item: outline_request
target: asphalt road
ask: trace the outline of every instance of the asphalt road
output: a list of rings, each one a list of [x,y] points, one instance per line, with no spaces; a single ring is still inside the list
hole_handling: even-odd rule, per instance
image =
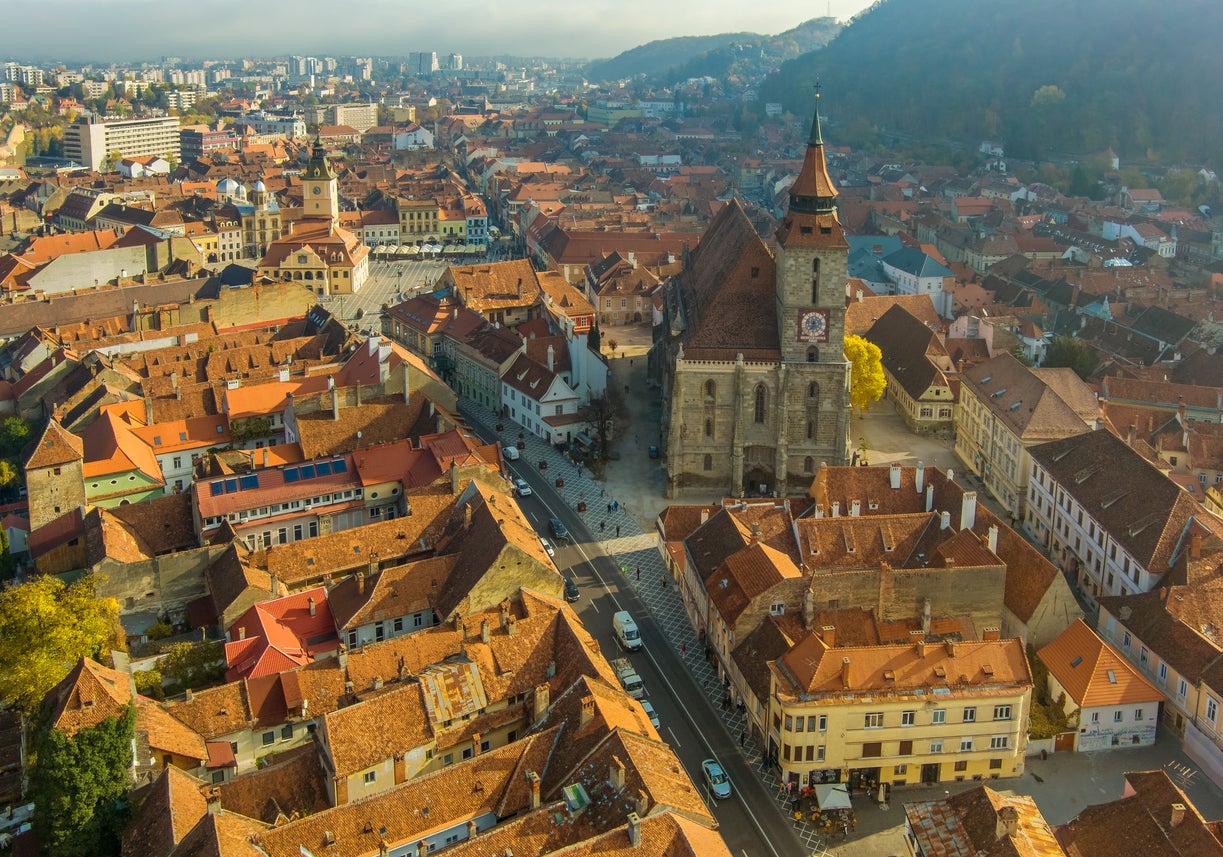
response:
[[[730,850],[737,857],[799,857],[806,853],[789,825],[739,752],[737,744],[660,630],[646,606],[629,587],[619,587],[620,572],[614,559],[604,553],[586,528],[582,519],[557,496],[550,482],[528,463],[507,462],[515,475],[525,478],[533,493],[517,500],[538,531],[555,544],[555,563],[562,573],[572,578],[581,590],[581,599],[573,605],[608,660],[625,656],[616,643],[611,628],[612,614],[627,609],[637,621],[645,645],[642,651],[629,655],[660,720],[659,733],[668,742],[703,795]],[[733,793],[729,799],[715,800],[704,786],[700,761],[712,757],[720,762],[732,781]],[[558,517],[570,532],[569,542],[561,542],[548,533],[548,519]]]

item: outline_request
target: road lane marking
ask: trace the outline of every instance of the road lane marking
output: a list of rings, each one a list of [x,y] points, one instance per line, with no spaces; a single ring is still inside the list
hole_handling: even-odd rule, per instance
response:
[[[682,745],[671,728],[672,727],[667,727],[668,732],[669,732],[676,747],[682,748]]]

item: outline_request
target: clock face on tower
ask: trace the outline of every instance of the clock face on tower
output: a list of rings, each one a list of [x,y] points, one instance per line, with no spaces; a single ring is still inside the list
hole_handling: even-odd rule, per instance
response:
[[[321,192],[321,187],[317,186],[313,186],[312,193],[315,195],[319,195]]]
[[[829,341],[829,310],[811,309],[799,310],[798,317],[798,324],[797,339],[802,342],[814,342],[825,343]]]

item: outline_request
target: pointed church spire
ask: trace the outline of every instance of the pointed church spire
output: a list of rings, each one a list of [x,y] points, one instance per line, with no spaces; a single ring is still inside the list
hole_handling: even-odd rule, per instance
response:
[[[814,97],[814,116],[809,141],[809,146],[823,146],[822,136],[818,110],[819,104],[821,84],[817,77],[814,87],[815,92]]]

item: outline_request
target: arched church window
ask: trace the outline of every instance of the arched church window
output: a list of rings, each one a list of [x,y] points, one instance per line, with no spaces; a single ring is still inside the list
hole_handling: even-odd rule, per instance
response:
[[[707,400],[714,400],[716,396],[716,383],[712,380],[707,380],[704,385],[704,395]]]
[[[819,304],[819,299],[820,262],[820,258],[814,258],[812,265],[812,303]]]
[[[761,424],[765,423],[766,419],[767,392],[764,384],[758,384],[755,389],[754,416],[754,423]]]

